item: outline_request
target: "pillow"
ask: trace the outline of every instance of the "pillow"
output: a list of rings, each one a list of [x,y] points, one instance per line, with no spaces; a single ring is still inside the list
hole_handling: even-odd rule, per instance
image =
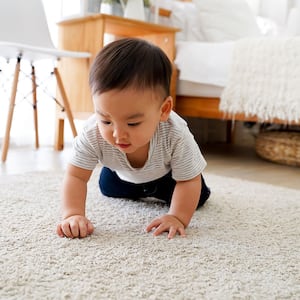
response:
[[[172,1],[171,11],[172,11],[170,18],[170,25],[174,27],[179,28],[182,30],[176,34],[176,40],[186,40],[187,32],[187,25],[186,27],[187,21],[187,15],[185,10],[186,6],[184,2],[174,1]]]
[[[199,23],[197,11],[194,3],[185,3],[185,7],[186,21],[185,27],[186,31],[185,38],[186,41],[205,41],[205,37],[201,28],[198,23]]]
[[[260,8],[260,1],[262,0],[246,0],[246,1],[248,5],[251,9],[254,14],[257,15],[259,14]]]
[[[167,0],[155,0],[154,4],[159,6],[158,7],[172,11],[171,16],[172,17],[169,17],[159,16],[158,20],[158,24],[175,27],[181,29],[181,31],[177,32],[176,35],[176,40],[185,40],[186,30],[185,31],[186,21],[186,17],[185,13],[184,4],[183,2],[175,1],[174,8],[173,7],[173,1]],[[150,22],[155,22],[155,18],[153,10],[152,9],[150,16]]]
[[[160,8],[171,10],[171,14],[170,18],[164,17],[159,17],[158,23],[163,25],[175,27],[182,30],[176,34],[176,41],[203,41],[204,37],[201,28],[198,24],[197,12],[194,3],[190,2],[179,1],[173,0],[172,1],[168,0],[156,0],[156,2]],[[150,21],[154,21],[154,16],[151,16]]]
[[[295,7],[290,10],[287,21],[286,35],[289,36],[299,36],[300,34],[300,7]]]
[[[181,32],[178,33],[176,39],[180,41],[204,41],[204,36],[200,26],[198,26],[198,22],[197,13],[195,6],[195,4],[190,2],[172,1],[171,11],[172,11],[170,19],[171,23],[170,25],[181,29]]]
[[[260,36],[260,32],[254,15],[252,11],[245,0],[194,0],[195,5],[196,5],[198,21],[198,27],[200,27],[206,41],[217,42],[232,40],[236,40],[245,37]]]

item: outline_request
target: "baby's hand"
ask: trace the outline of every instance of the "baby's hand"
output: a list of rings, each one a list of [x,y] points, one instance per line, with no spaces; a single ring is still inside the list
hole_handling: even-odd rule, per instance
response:
[[[62,221],[61,222],[61,223],[57,225],[57,231],[56,229],[57,234],[61,237],[76,238],[83,238],[90,234],[94,231],[94,227],[90,221],[85,217],[80,215],[75,215],[67,218]]]
[[[155,219],[146,227],[146,231],[149,232],[153,229],[155,229],[153,234],[156,236],[159,235],[164,232],[168,231],[168,238],[171,239],[175,236],[177,232],[183,237],[187,236],[186,235],[185,231],[184,226],[182,223],[178,218],[173,215],[171,215],[167,214]]]

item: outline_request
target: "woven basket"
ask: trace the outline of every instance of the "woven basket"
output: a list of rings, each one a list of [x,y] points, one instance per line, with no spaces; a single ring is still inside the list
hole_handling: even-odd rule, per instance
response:
[[[300,132],[276,131],[270,131],[268,132],[263,132],[259,134],[256,140],[256,152],[259,156],[263,158],[277,163],[289,165],[294,166],[300,166]]]

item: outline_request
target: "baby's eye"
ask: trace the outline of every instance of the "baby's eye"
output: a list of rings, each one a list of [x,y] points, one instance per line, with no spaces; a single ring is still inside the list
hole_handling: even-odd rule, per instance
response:
[[[112,123],[110,121],[102,120],[101,119],[101,123],[105,125],[109,125]]]
[[[128,123],[128,126],[135,127],[133,126],[137,126],[141,124],[141,122],[137,122],[133,123]]]

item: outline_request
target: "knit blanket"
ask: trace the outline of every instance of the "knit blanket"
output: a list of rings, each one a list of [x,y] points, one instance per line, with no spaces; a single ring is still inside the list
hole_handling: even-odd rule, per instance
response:
[[[287,123],[296,122],[300,122],[300,37],[291,37],[289,38],[248,38],[237,41],[234,49],[228,82],[221,95],[220,108],[225,114],[230,115],[237,113],[243,113],[247,116],[256,116],[260,122],[271,121],[276,118],[280,119]]]

